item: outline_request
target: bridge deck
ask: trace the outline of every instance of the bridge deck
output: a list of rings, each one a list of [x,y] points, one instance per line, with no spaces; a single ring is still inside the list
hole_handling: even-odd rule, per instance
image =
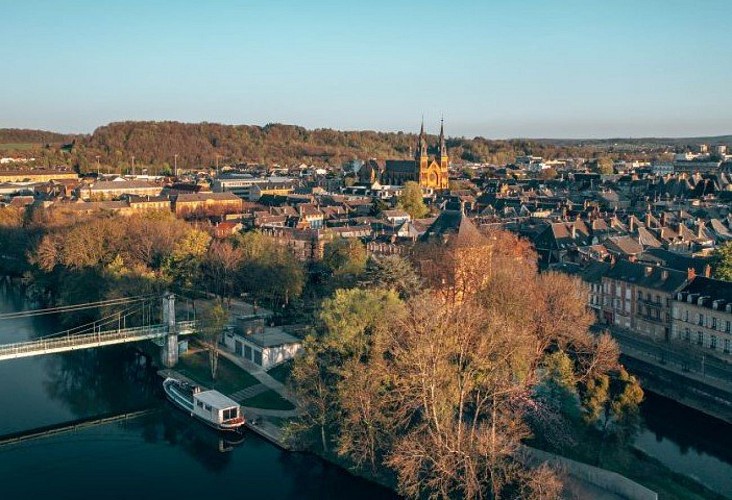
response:
[[[168,333],[167,325],[152,325],[141,327],[103,331],[64,337],[41,339],[17,343],[0,345],[0,360],[13,359],[48,354],[134,342],[165,337]],[[177,335],[189,335],[194,333],[195,321],[179,322],[176,326]]]

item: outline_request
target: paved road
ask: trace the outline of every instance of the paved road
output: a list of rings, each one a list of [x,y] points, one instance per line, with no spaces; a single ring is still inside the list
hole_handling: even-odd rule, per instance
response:
[[[623,353],[647,362],[661,366],[666,369],[683,375],[689,378],[732,392],[732,364],[726,362],[713,356],[685,348],[686,346],[650,340],[630,332],[618,329],[613,329],[609,332],[618,342]]]

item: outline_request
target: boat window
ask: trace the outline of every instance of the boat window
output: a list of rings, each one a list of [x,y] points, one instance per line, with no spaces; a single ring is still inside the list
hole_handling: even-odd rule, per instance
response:
[[[205,410],[207,411],[211,411],[212,407],[211,409],[211,406],[206,404],[207,405],[204,405]]]
[[[199,408],[203,408],[204,405],[203,404],[201,401],[197,401],[197,405]]]
[[[223,412],[224,420],[227,420],[237,418],[238,414],[237,408],[231,408],[229,409],[225,409]]]

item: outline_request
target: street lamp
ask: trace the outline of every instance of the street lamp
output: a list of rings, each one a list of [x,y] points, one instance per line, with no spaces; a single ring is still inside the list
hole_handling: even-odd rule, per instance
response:
[[[174,154],[174,177],[177,178],[177,160],[178,154]]]
[[[100,155],[96,155],[97,165],[97,175],[99,178],[100,172]]]
[[[134,178],[135,174],[135,162],[134,164],[135,156],[133,155],[131,156],[132,164],[132,175]]]

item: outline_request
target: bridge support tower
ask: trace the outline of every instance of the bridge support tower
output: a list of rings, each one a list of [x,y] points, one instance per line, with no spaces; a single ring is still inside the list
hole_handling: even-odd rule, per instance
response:
[[[163,295],[162,302],[162,308],[163,324],[167,326],[167,332],[161,352],[162,363],[165,367],[172,368],[178,363],[178,338],[176,325],[175,306],[175,294],[167,292]]]

